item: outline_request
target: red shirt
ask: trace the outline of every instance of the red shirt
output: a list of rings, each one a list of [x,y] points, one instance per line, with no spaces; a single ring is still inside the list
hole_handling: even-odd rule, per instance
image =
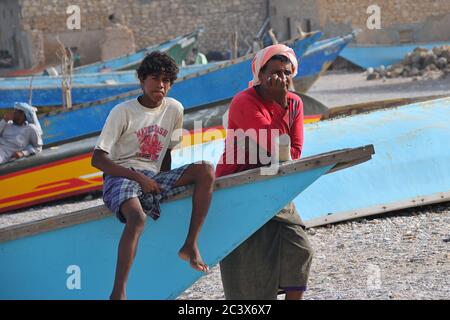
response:
[[[244,131],[251,129],[255,129],[258,145],[262,145],[266,150],[272,150],[270,129],[278,129],[280,134],[289,134],[291,141],[291,155],[292,159],[299,159],[301,154],[303,143],[303,104],[299,96],[290,92],[288,94],[288,109],[283,109],[278,103],[265,101],[257,93],[254,86],[241,92],[234,97],[231,103],[229,111],[227,136],[225,144],[225,150],[220,159],[216,169],[216,176],[218,177],[262,166],[262,163],[250,164],[246,157],[245,163],[239,164],[236,163],[237,149],[234,143],[234,136],[231,130],[241,129]],[[259,129],[266,129],[269,133],[264,137],[260,137]],[[225,163],[227,159],[234,159],[233,164]]]

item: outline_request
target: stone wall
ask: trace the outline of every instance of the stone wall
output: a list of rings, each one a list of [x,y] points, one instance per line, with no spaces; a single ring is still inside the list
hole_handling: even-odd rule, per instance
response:
[[[100,32],[112,24],[108,19],[109,15],[113,14],[133,31],[137,49],[149,46],[195,30],[199,26],[204,26],[205,31],[202,35],[199,42],[200,50],[204,52],[213,51],[224,51],[228,49],[230,35],[235,31],[239,31],[239,48],[244,51],[267,17],[267,0],[116,0],[16,0],[21,8],[21,29],[26,30],[36,29],[44,32],[46,57],[49,61],[53,60],[52,53],[57,35],[64,39],[64,43],[68,42],[68,46],[75,46],[78,42],[83,63],[87,63],[98,59],[99,51],[85,47],[102,41]],[[81,13],[81,30],[68,30],[66,22],[69,16],[66,12],[69,5],[79,5]]]
[[[357,39],[360,43],[381,43],[388,44],[401,42],[400,35],[402,32],[413,42],[445,41],[450,39],[450,1],[446,0],[317,0],[319,4],[319,15],[320,25],[325,32],[329,35],[337,35],[350,31],[351,29],[358,28],[362,30]],[[379,5],[381,12],[381,30],[369,30],[367,27],[367,19],[371,15],[367,13],[367,8],[371,5]]]

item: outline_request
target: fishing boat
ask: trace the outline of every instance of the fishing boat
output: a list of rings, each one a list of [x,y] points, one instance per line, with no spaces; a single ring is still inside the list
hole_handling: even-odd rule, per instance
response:
[[[104,206],[100,206],[82,211],[33,222],[0,229],[0,299],[107,299],[113,283],[118,241],[123,228]],[[261,168],[251,170],[216,179],[211,206],[199,238],[199,247],[205,262],[211,266],[216,264],[276,214],[283,207],[322,176],[369,160],[374,152],[373,146],[365,146],[357,148],[335,151],[281,164],[273,175],[263,175]],[[184,240],[189,224],[193,187],[161,205],[162,215],[156,222],[149,221],[140,240],[140,248],[129,277],[127,290],[129,299],[174,299],[203,275],[178,257],[177,253]]]
[[[251,77],[250,73],[250,60],[246,60],[239,63],[230,65],[221,63],[210,69],[189,75],[180,79],[170,90],[169,95],[182,102],[187,112],[200,109],[206,106],[224,102],[229,100],[241,89],[245,89],[245,84],[238,82]],[[45,143],[55,143],[89,135],[100,131],[111,109],[119,103],[132,98],[136,98],[141,92],[141,89],[105,99],[96,102],[83,104],[69,110],[59,109],[61,110],[41,117],[41,125],[43,126]],[[343,47],[353,38],[353,34],[324,41],[314,44],[312,49],[308,50],[301,60],[299,74],[294,80],[296,87],[306,91],[328,67]],[[227,72],[239,72],[239,76],[233,76]],[[296,43],[305,45],[304,40]],[[228,81],[228,79],[238,79],[239,81]],[[81,122],[84,126],[78,126]],[[233,71],[228,68],[237,69]],[[243,67],[248,67],[248,70]]]
[[[197,42],[197,38],[200,31],[196,31],[187,35],[178,37],[162,44],[146,48],[134,53],[109,60],[75,68],[71,80],[71,95],[73,104],[79,104],[98,100],[134,90],[140,88],[135,70],[146,54],[158,50],[167,53],[173,57],[178,57],[175,61],[185,58]],[[26,101],[37,107],[56,106],[62,105],[62,76],[55,76],[39,75],[41,76],[0,78],[0,108],[10,108],[18,101]],[[206,66],[202,65],[181,67],[179,78],[216,65],[216,63],[212,63]]]
[[[102,189],[103,181],[101,172],[91,166],[91,157],[99,132],[95,132],[83,139],[65,143],[54,143],[46,144],[42,152],[34,156],[13,161],[0,166],[0,189],[4,190],[0,195],[0,213],[6,212],[73,196],[84,194]],[[222,125],[223,121],[223,116],[228,109],[229,100],[225,102],[208,106],[203,109],[188,113],[184,117],[183,127],[185,131],[181,144],[181,148],[188,148],[197,144],[202,144],[217,139],[223,139],[226,135],[225,130]],[[328,114],[328,109],[317,101],[305,95],[299,94],[304,101],[304,122],[309,123],[320,120],[324,116]]]
[[[157,50],[166,52],[174,58],[178,65],[182,63],[182,62],[196,44],[199,36],[203,32],[203,28],[200,27],[192,32],[161,43],[144,48],[136,52],[119,56],[108,60],[100,61],[73,68],[73,74],[80,74],[99,73],[115,71],[136,69],[139,64],[145,56],[149,53]],[[36,76],[43,75],[48,68],[41,67],[33,69],[13,71],[8,74],[8,77],[20,77],[33,75]],[[55,70],[60,73],[60,67],[55,67]]]
[[[351,169],[330,175],[318,181],[295,199],[294,202],[307,226],[312,227],[374,215],[411,207],[448,201],[450,200],[450,149],[445,147],[450,138],[450,127],[447,122],[450,117],[450,97],[437,99],[397,106],[382,105],[387,109],[376,110],[372,104],[359,110],[352,108],[339,108],[334,112],[330,109],[331,119],[305,125],[304,135],[305,139],[302,156],[308,156],[322,152],[331,148],[349,148],[361,145],[373,144],[378,152],[373,160]],[[183,154],[182,158],[172,158],[175,163],[185,164],[202,159],[216,164],[224,149],[224,140],[217,139],[201,146],[194,146],[192,154]]]
[[[251,76],[251,61],[254,56],[250,54],[237,59],[193,67],[181,68],[182,72],[171,89],[169,95],[181,101],[186,109],[193,108],[209,103],[217,102],[230,98],[236,93],[245,88]],[[96,101],[126,93],[136,96],[141,92],[139,83],[133,74],[126,73],[115,76],[97,75],[74,77],[79,84],[73,83],[71,89],[71,97],[73,105]],[[30,94],[32,105],[39,107],[62,105],[62,95],[61,84],[52,83],[53,80],[45,78],[40,78],[41,82],[32,86],[32,92],[30,93],[30,84],[19,79],[20,83],[4,79],[4,86],[0,86],[0,108],[9,108],[17,101],[30,101]],[[303,38],[294,38],[287,42],[299,57],[303,55],[308,48],[321,37],[322,33],[318,32]],[[95,82],[93,81],[106,79],[106,82]],[[192,92],[196,92],[195,96]]]
[[[392,45],[357,45],[357,44],[349,46],[340,53],[340,56],[356,65],[366,69],[371,67],[373,68],[377,68],[383,65],[386,67],[398,63],[402,62],[406,54],[411,52],[418,47],[425,48],[429,50],[433,49],[434,47],[438,47],[450,44],[450,42],[431,42],[429,43],[416,43]]]

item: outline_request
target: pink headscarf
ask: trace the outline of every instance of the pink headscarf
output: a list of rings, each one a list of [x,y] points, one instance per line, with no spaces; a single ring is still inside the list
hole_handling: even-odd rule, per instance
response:
[[[257,52],[252,62],[252,66],[253,80],[249,82],[249,87],[257,85],[261,83],[258,76],[261,69],[273,56],[278,55],[282,55],[288,58],[292,65],[293,71],[292,76],[295,77],[298,71],[298,62],[294,51],[289,47],[285,45],[281,44],[276,44],[267,47]]]

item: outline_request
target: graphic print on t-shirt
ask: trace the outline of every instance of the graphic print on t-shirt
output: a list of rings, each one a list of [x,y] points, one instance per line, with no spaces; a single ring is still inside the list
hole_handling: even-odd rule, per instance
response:
[[[157,161],[163,148],[164,144],[160,140],[160,136],[164,138],[167,136],[168,132],[166,129],[162,128],[157,125],[151,125],[153,126],[146,127],[136,131],[136,133],[140,146],[140,151],[136,155],[140,157],[148,159],[152,161]]]

